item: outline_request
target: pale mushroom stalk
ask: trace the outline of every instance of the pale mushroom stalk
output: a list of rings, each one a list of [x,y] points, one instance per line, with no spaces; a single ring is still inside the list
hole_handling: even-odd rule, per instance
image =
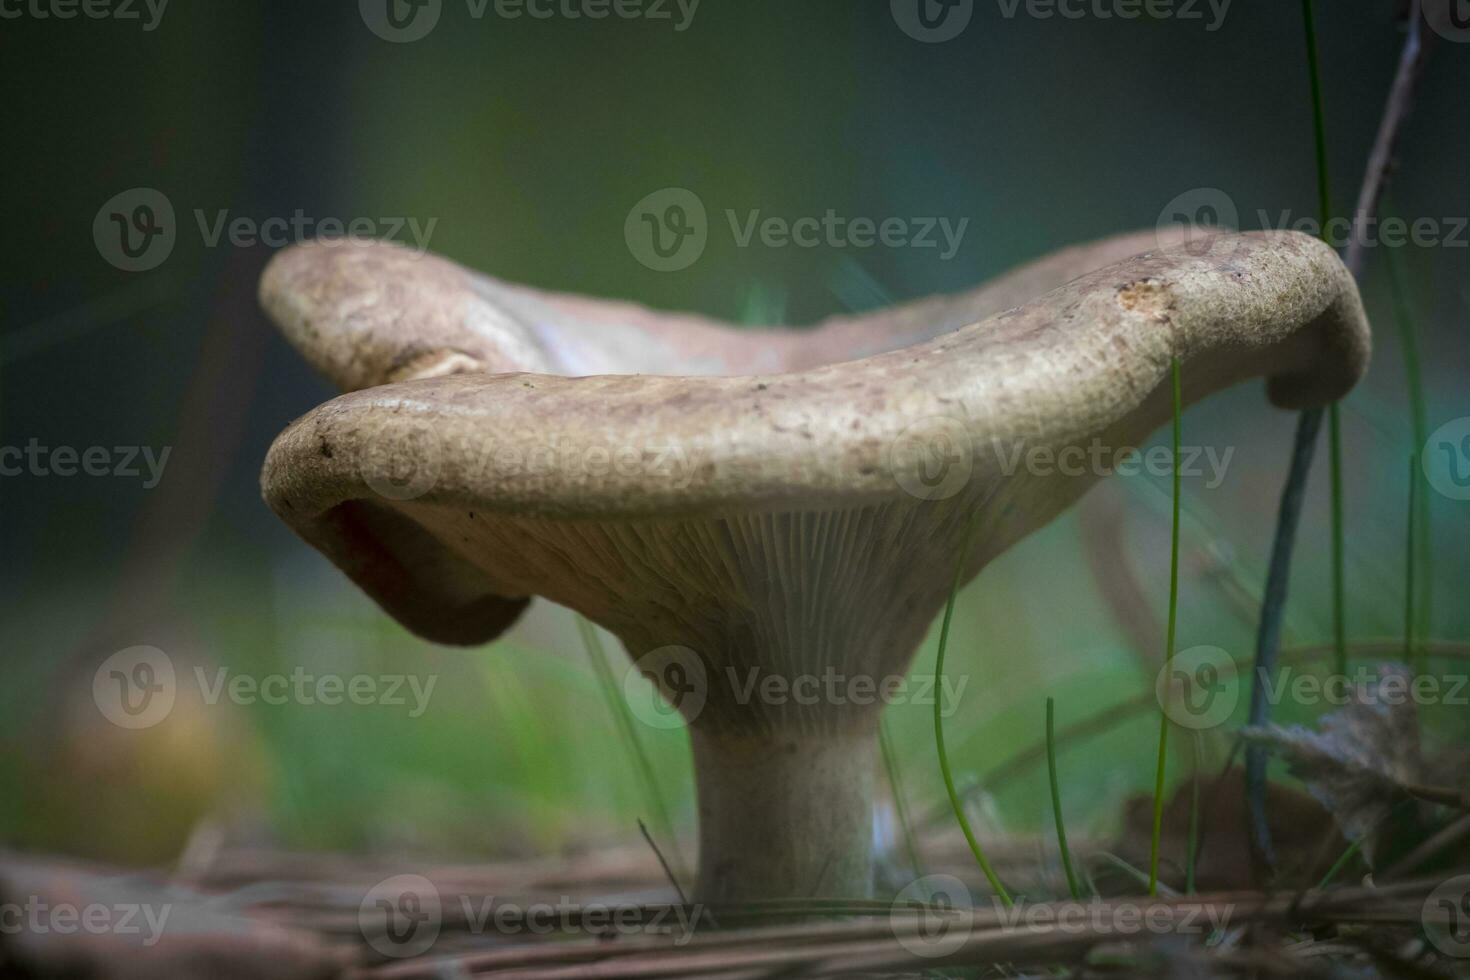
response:
[[[1154,251],[1152,234],[1064,250],[974,292],[802,330],[743,332],[705,320],[510,286],[386,246],[299,247],[276,258],[263,283],[264,305],[300,350],[343,387],[355,389],[298,419],[273,445],[261,479],[269,506],[410,629],[434,641],[465,644],[493,640],[535,595],[571,607],[618,636],[642,672],[657,680],[691,728],[700,817],[700,901],[870,894],[875,752],[882,685],[899,682],[948,592],[966,522],[975,517],[974,547],[963,559],[963,580],[1071,504],[1101,471],[1025,465],[1030,449],[1087,459],[1094,446],[1133,447],[1170,416],[1170,359],[1182,361],[1186,402],[1261,375],[1271,401],[1288,409],[1323,404],[1348,392],[1367,365],[1369,332],[1355,286],[1331,248],[1301,234],[1279,233],[1226,236]]]

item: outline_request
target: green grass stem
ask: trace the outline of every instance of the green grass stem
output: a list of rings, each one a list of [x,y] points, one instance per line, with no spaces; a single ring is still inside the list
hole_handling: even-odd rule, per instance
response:
[[[1049,696],[1046,700],[1046,736],[1047,758],[1052,804],[1060,854],[1071,897],[1075,900],[1080,900],[1082,895],[1073,866],[1067,840],[1060,795],[1055,746],[1055,699]]]
[[[1176,356],[1171,363],[1172,411],[1172,480],[1173,498],[1171,532],[1170,578],[1165,658],[1165,671],[1172,662],[1176,638],[1179,564],[1181,477],[1179,462],[1181,451],[1182,417],[1182,398],[1179,361]],[[1160,710],[1158,753],[1155,780],[1148,880],[1148,894],[1157,896],[1159,858],[1164,802],[1169,722],[1167,713]]]
[[[1005,906],[1012,907],[1013,900],[986,858],[969,822],[956,789],[944,740],[943,727],[942,699],[934,698],[933,722],[938,760],[942,777],[956,820],[977,863],[990,885]],[[978,513],[978,508],[968,521],[945,609],[942,621],[935,667],[936,686],[942,690],[944,674],[944,663],[953,614],[965,564],[970,552],[974,528]]]
[[[620,695],[600,639],[591,623],[579,614],[576,618],[585,650],[596,675],[605,700],[629,755],[633,761],[641,782],[646,805],[653,813],[660,831],[667,838],[672,858],[672,869],[666,868],[677,889],[684,876],[684,867],[669,811],[662,796],[654,770],[635,728],[633,719],[625,701]],[[663,854],[659,853],[660,863],[664,861]]]
[[[1417,452],[1424,452],[1428,437],[1427,404],[1419,345],[1417,322],[1408,291],[1402,260],[1395,249],[1384,249],[1393,308],[1402,346],[1410,405],[1413,444]],[[1428,489],[1424,481],[1416,479],[1417,496],[1416,503],[1417,532],[1414,544],[1417,557],[1416,631],[1421,638],[1432,633],[1433,545]]]

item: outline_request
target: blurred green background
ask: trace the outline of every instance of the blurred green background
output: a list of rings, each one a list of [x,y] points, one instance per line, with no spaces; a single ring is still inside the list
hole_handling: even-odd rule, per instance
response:
[[[0,751],[0,843],[146,862],[169,860],[204,826],[242,843],[491,856],[565,852],[629,839],[648,808],[568,612],[542,605],[506,639],[478,652],[434,648],[407,635],[270,515],[258,498],[257,473],[269,441],[293,418],[334,394],[275,334],[253,299],[269,247],[208,246],[193,216],[413,219],[433,225],[431,249],[506,279],[736,319],[808,323],[835,312],[969,286],[1058,246],[1156,224],[1169,201],[1197,187],[1225,190],[1248,228],[1314,213],[1315,183],[1302,25],[1296,3],[1235,3],[1216,31],[1200,21],[1006,18],[1001,3],[976,1],[969,27],[947,43],[922,43],[903,33],[886,3],[703,0],[685,30],[673,20],[472,17],[463,0],[446,0],[436,29],[411,44],[376,37],[352,1],[175,3],[150,31],[134,20],[20,16],[0,21],[6,97],[0,445],[172,447],[163,480],[25,474],[0,478]],[[971,680],[947,730],[957,769],[982,774],[1041,737],[1044,697],[1055,695],[1062,725],[1148,692],[1158,649],[1140,650],[1098,588],[1098,573],[1135,576],[1162,621],[1168,572],[1168,480],[1143,475],[1104,483],[1085,504],[993,565],[963,593],[948,670]],[[1245,663],[1292,426],[1249,385],[1188,413],[1185,439],[1236,448],[1223,486],[1186,481],[1179,647],[1217,644]],[[1413,448],[1401,345],[1378,247],[1364,292],[1378,339],[1371,376],[1344,404],[1350,632],[1355,639],[1402,634],[1406,456]],[[111,653],[140,643],[161,648],[183,672],[401,674],[438,681],[421,716],[397,706],[211,705],[183,696],[163,724],[128,732],[104,720],[92,699],[93,674]],[[739,247],[716,227],[693,267],[660,274],[633,260],[622,234],[632,204],[669,185],[693,189],[720,224],[725,208],[779,215],[942,216],[970,221],[960,250]],[[1319,5],[1335,207],[1351,207],[1402,38],[1390,2]],[[1390,198],[1393,212],[1443,223],[1470,213],[1470,132],[1462,124],[1470,45],[1442,42],[1429,66]],[[1468,414],[1470,234],[1456,247],[1400,248],[1425,360],[1429,428]],[[1117,824],[1121,800],[1151,783],[1156,719],[1147,710],[1060,757],[1072,829],[1104,833]],[[103,260],[92,227],[103,202],[135,186],[161,190],[177,212],[177,245],[157,269],[130,274]],[[1470,505],[1431,492],[1432,604],[1421,634],[1451,640],[1469,636]],[[1285,643],[1315,643],[1329,637],[1326,465],[1317,466],[1302,534]],[[888,716],[911,807],[922,814],[941,800],[927,706],[899,705]],[[684,733],[639,730],[682,830],[692,825],[692,790]],[[984,809],[990,829],[1049,827],[1042,770],[1007,782]],[[932,636],[915,670],[931,669]]]

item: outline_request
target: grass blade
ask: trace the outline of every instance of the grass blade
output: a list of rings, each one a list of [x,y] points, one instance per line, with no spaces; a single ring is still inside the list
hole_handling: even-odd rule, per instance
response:
[[[1334,659],[1335,669],[1340,676],[1345,676],[1348,671],[1345,609],[1344,562],[1344,505],[1343,500],[1341,434],[1339,404],[1333,403],[1328,406],[1331,537],[1331,583]]]
[[[1335,402],[1328,409],[1330,487],[1331,501],[1331,586],[1334,648],[1336,670],[1341,676],[1347,673],[1347,657],[1344,570],[1344,521],[1340,411]],[[1326,231],[1332,215],[1329,165],[1327,158],[1324,100],[1313,0],[1302,0],[1301,6],[1310,83],[1318,198],[1318,220],[1322,238],[1326,241]]]
[[[1405,541],[1404,635],[1404,655],[1416,676],[1424,671],[1414,644],[1415,628],[1415,536],[1417,488],[1418,453],[1413,451],[1409,456],[1406,532]]]
[[[1331,211],[1330,176],[1327,155],[1324,102],[1318,46],[1316,36],[1314,6],[1313,0],[1302,0],[1301,7],[1304,24],[1304,35],[1311,89],[1311,99],[1318,192],[1319,218],[1324,233]]]
[[[1405,809],[1416,804],[1417,800],[1408,797],[1397,804],[1357,839],[1351,842],[1341,855],[1329,869],[1316,887],[1320,890],[1327,888],[1354,856],[1359,852],[1377,830],[1396,817]]]
[[[1099,852],[1095,855],[1098,860],[1111,866],[1141,885],[1149,885],[1150,875],[1135,867],[1117,855],[1107,852]],[[1159,890],[1166,897],[1177,896],[1177,892],[1162,883],[1156,883]]]
[[[943,729],[942,698],[934,698],[933,721],[938,759],[942,777],[956,820],[977,863],[992,888],[1007,908],[1013,906],[1013,900],[986,858],[966,815],[955,786],[944,740]],[[936,687],[942,690],[944,679],[943,667],[954,609],[966,560],[969,556],[974,529],[979,511],[978,507],[968,522],[942,621],[935,667]]]
[[[1366,838],[1360,838],[1349,845],[1329,869],[1317,886],[1318,890],[1325,889],[1331,883],[1348,863],[1361,849]]]
[[[1203,767],[1203,739],[1200,731],[1194,731],[1192,741],[1194,752],[1191,791],[1191,805],[1186,857],[1186,877],[1185,894],[1194,894],[1195,889],[1199,834],[1200,774]]]
[[[1082,896],[1074,870],[1068,845],[1061,805],[1056,760],[1054,720],[1054,698],[1048,697],[1046,701],[1046,735],[1047,757],[1051,795],[1059,849],[1071,897],[1075,900],[1080,900]]]
[[[1173,497],[1171,535],[1170,581],[1166,643],[1164,662],[1166,671],[1173,660],[1176,635],[1180,533],[1181,475],[1179,461],[1181,453],[1182,401],[1179,359],[1175,357],[1171,366],[1171,380],[1173,411],[1172,440],[1172,485]],[[1160,841],[1162,828],[1164,786],[1167,767],[1168,717],[1161,707],[1153,812],[1148,887],[1150,895],[1157,895]]]
[[[673,859],[673,870],[665,864],[665,869],[679,890],[678,879],[683,878],[684,868],[670,816],[662,795],[651,763],[638,736],[625,701],[620,696],[599,637],[591,623],[579,614],[576,618],[585,650],[596,674],[607,705],[642,782],[645,801],[657,820],[660,832],[668,839]],[[662,864],[664,855],[654,848]]]
[[[1427,425],[1427,405],[1419,348],[1417,324],[1410,299],[1400,258],[1395,249],[1385,249],[1387,270],[1394,313],[1402,345],[1411,412],[1413,443],[1417,451],[1422,453],[1429,436]],[[1424,637],[1432,634],[1431,606],[1433,587],[1433,537],[1431,531],[1428,490],[1424,482],[1416,479],[1417,496],[1416,505],[1417,533],[1414,545],[1418,560],[1418,594],[1416,598],[1417,630],[1419,636]]]

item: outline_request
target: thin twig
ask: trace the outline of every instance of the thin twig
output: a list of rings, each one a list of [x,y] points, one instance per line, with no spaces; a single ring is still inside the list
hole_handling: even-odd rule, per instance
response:
[[[1281,499],[1260,623],[1257,634],[1249,722],[1252,727],[1265,726],[1269,714],[1268,682],[1274,675],[1293,551],[1305,493],[1305,487],[1324,413],[1320,408],[1300,413],[1288,477]],[[1271,868],[1275,863],[1266,812],[1265,797],[1267,756],[1264,747],[1253,745],[1246,749],[1247,806],[1252,849],[1257,858]]]
[[[1343,260],[1356,279],[1361,280],[1366,263],[1367,227],[1374,217],[1391,178],[1403,125],[1411,110],[1428,51],[1424,42],[1422,0],[1411,0],[1406,37],[1394,79],[1370,156],[1353,217],[1353,232]]]
[[[1423,41],[1421,0],[1411,0],[1407,36],[1364,177],[1353,218],[1352,232],[1343,262],[1360,283],[1366,262],[1367,229],[1388,186],[1404,122],[1411,109],[1427,51]],[[1251,725],[1263,724],[1269,711],[1262,688],[1273,670],[1289,576],[1292,548],[1322,412],[1316,409],[1301,413],[1292,456],[1292,467],[1283,493],[1257,640],[1257,669],[1252,698]],[[1265,812],[1266,757],[1260,747],[1247,749],[1247,803],[1252,849],[1258,859],[1273,865],[1271,839]]]
[[[689,901],[676,876],[649,831],[641,817],[637,822],[641,834],[647,844],[654,854],[665,875],[674,888],[682,905],[689,906]]]
[[[1470,813],[1449,824],[1418,845],[1406,855],[1379,876],[1380,880],[1390,880],[1417,869],[1431,858],[1462,840],[1470,836]]]

